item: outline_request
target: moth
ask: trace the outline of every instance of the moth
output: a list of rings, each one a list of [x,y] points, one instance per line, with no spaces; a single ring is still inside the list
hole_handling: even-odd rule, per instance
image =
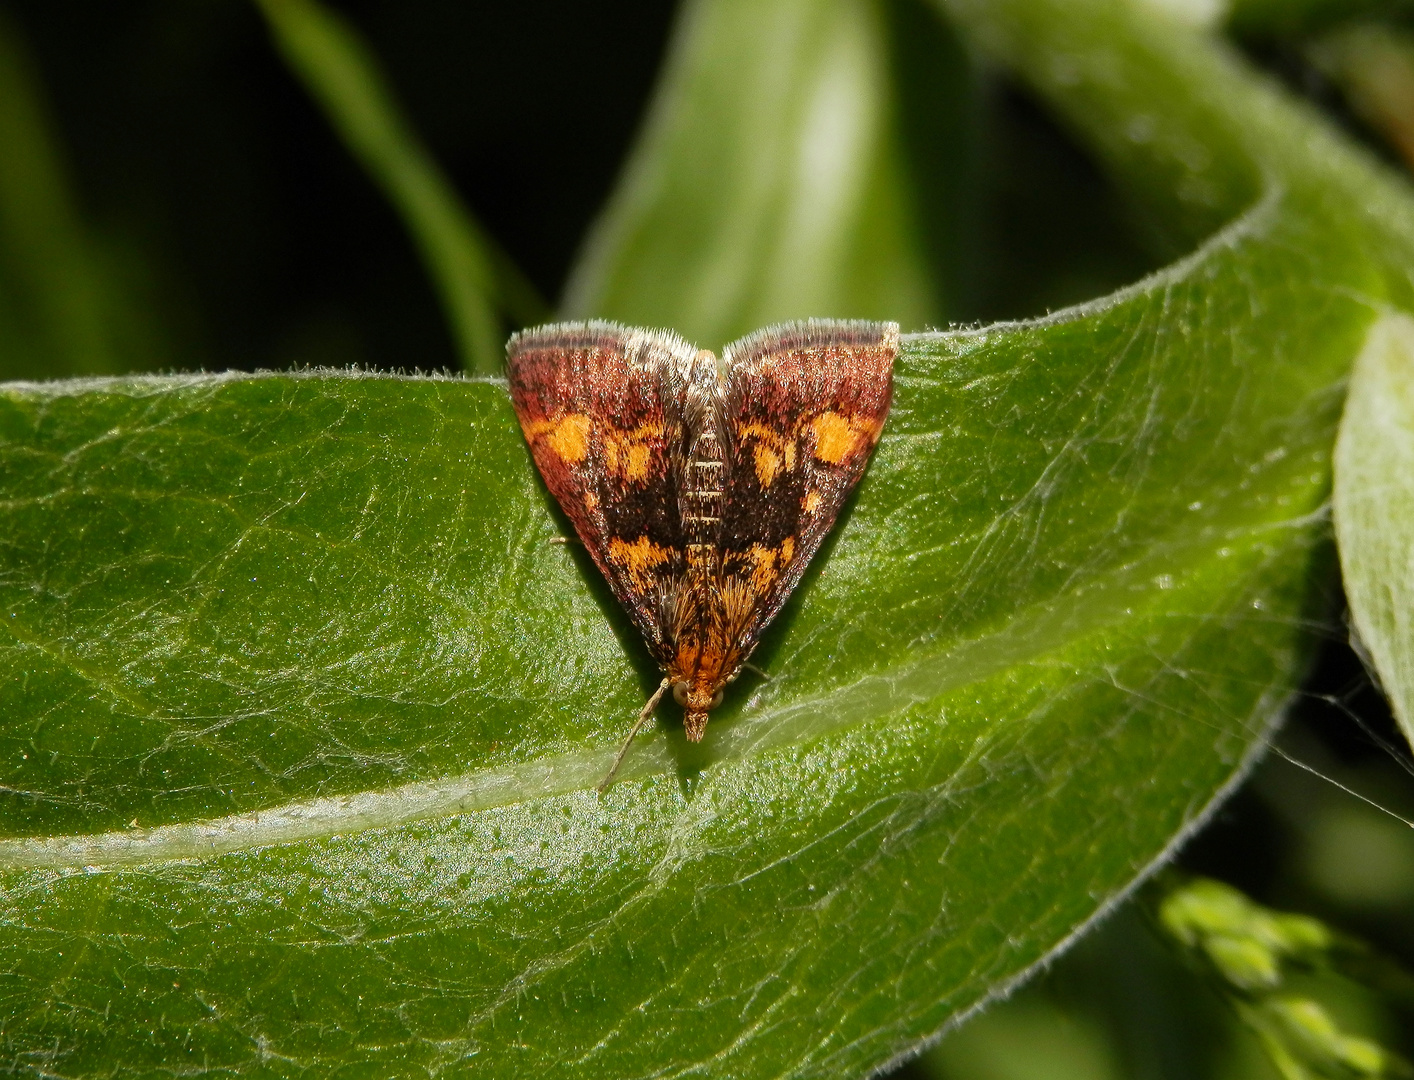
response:
[[[508,376],[513,405],[537,468],[665,675],[634,724],[599,790],[607,789],[637,733],[669,688],[683,709],[686,737],[699,742],[726,686],[740,676],[763,632],[785,603],[865,469],[889,410],[900,328],[894,323],[814,320],[769,326],[727,346],[720,359],[669,331],[633,328],[602,321],[556,323],[517,333],[508,342]]]

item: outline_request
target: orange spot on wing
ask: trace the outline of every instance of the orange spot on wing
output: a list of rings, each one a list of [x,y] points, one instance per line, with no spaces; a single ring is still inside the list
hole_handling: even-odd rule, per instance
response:
[[[627,456],[627,463],[624,470],[624,475],[627,480],[640,481],[647,479],[649,474],[649,465],[651,458],[651,449],[642,443],[631,446]]]
[[[556,419],[537,420],[523,427],[528,442],[532,444],[543,443],[565,463],[572,466],[581,462],[588,456],[588,437],[592,424],[591,417],[581,413],[567,413]]]
[[[605,467],[610,474],[631,482],[643,482],[650,478],[653,450],[650,440],[660,440],[664,431],[662,423],[652,422],[630,430],[608,429],[604,432]]]
[[[777,549],[756,543],[736,558],[740,560],[740,570],[721,587],[724,606],[728,606],[732,603],[753,608],[764,599],[794,556],[795,541],[793,537],[786,537]],[[727,592],[734,588],[741,591],[741,595],[728,597]]]
[[[769,488],[782,470],[789,471],[796,467],[796,441],[794,432],[781,432],[759,422],[738,424],[737,436],[740,441],[755,440],[753,451],[753,463],[758,481],[763,488]]]
[[[763,488],[768,488],[775,478],[782,464],[782,458],[766,445],[758,443],[754,449],[754,464],[757,477]]]
[[[635,585],[641,591],[645,591],[651,586],[651,574],[654,569],[670,559],[672,550],[652,542],[646,534],[631,542],[615,537],[608,542],[608,554],[611,561],[627,570]]]
[[[814,456],[825,464],[838,465],[876,441],[881,427],[881,423],[868,416],[845,417],[833,411],[827,411],[814,418],[810,425],[816,437]]]
[[[760,544],[753,544],[747,553],[754,566],[751,578],[751,590],[758,595],[764,595],[778,576],[776,565],[779,556],[776,549],[766,547]]]
[[[829,464],[838,464],[855,449],[858,440],[848,420],[837,413],[831,411],[820,414],[810,423],[816,437],[814,456],[818,459]]]
[[[802,500],[802,507],[805,513],[812,514],[816,512],[822,501],[822,496],[818,490],[812,489],[805,496]]]

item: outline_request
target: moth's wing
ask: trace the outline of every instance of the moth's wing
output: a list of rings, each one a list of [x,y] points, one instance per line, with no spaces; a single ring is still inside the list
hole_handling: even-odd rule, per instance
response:
[[[730,345],[723,355],[728,377],[724,422],[731,450],[722,526],[725,613],[730,633],[745,643],[744,658],[763,629],[780,610],[838,516],[841,506],[864,472],[891,404],[892,366],[900,341],[896,323],[813,320],[768,327]]]
[[[534,460],[546,484],[573,525],[589,553],[661,663],[670,653],[664,634],[665,618],[684,567],[677,494],[682,440],[681,402],[684,373],[697,351],[673,333],[627,328],[605,322],[551,324],[514,335],[508,345],[508,375],[513,404]]]

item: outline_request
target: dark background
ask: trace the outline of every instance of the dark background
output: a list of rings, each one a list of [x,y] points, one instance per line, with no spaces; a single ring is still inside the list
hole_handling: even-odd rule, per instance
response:
[[[152,324],[129,354],[132,368],[189,370],[356,363],[383,368],[451,368],[457,359],[434,293],[400,221],[278,58],[255,7],[243,0],[8,0],[0,9],[44,93],[51,135],[69,175],[74,206],[94,245]],[[487,3],[369,0],[337,5],[368,37],[418,131],[469,206],[547,298],[554,299],[635,135],[671,33],[675,5],[659,0]],[[1168,259],[1086,156],[1026,93],[983,65],[967,73],[980,139],[969,197],[955,209],[949,320],[960,322],[1035,315],[1127,284]],[[938,1077],[1274,1075],[1214,993],[1159,941],[1133,906],[1122,912],[1030,988],[903,1072]],[[1180,865],[1234,883],[1265,904],[1308,912],[1370,939],[1386,954],[1414,964],[1414,830],[1274,756],[1181,855]],[[1347,644],[1339,595],[1332,598],[1321,659],[1280,743],[1291,754],[1409,818],[1414,816],[1414,788],[1401,756],[1378,743],[1400,744],[1385,705]],[[1306,59],[1298,41],[1245,40],[1251,57],[1380,153],[1390,154]],[[1350,1023],[1414,1055],[1399,1019],[1352,989],[1336,1003]],[[948,34],[916,0],[894,0],[902,67],[918,62],[918,41]],[[60,375],[32,356],[12,376]]]
[[[122,253],[126,273],[166,330],[149,367],[244,369],[323,361],[420,368],[456,366],[452,343],[413,247],[397,218],[276,54],[254,5],[244,0],[129,0],[98,5],[70,0],[13,0],[4,6],[29,50],[72,172],[77,204],[88,225]],[[581,239],[609,191],[649,98],[672,25],[675,5],[659,0],[627,0],[589,5],[547,0],[476,4],[423,0],[335,4],[366,34],[417,129],[474,213],[549,299],[558,295]],[[1161,264],[1129,236],[1119,201],[1084,157],[1026,97],[990,76],[976,87],[987,143],[977,151],[986,179],[963,212],[970,248],[949,320],[957,322],[1024,316],[1098,295]],[[917,0],[899,0],[891,14],[908,62],[919,63],[917,36],[946,32]]]

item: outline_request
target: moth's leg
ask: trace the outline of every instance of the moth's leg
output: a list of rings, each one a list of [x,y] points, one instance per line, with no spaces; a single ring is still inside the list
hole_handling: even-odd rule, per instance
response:
[[[670,685],[671,680],[665,677],[643,708],[620,749],[610,769],[596,789],[602,794],[611,785],[637,733],[647,720]]]
[[[744,670],[748,670],[755,674],[767,682],[774,680],[772,676],[760,668],[749,662],[742,664]]]

